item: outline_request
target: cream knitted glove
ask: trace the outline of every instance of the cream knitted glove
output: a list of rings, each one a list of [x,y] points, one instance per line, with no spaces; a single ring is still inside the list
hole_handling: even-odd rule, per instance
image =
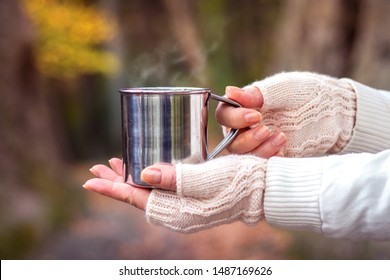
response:
[[[154,189],[149,198],[146,210],[146,217],[149,222],[182,232],[191,232],[206,229],[218,225],[240,220],[248,224],[255,224],[264,217],[263,206],[263,196],[265,185],[265,175],[267,160],[258,157],[245,155],[241,156],[229,155],[198,164],[180,164],[176,166],[177,182],[177,193]]]
[[[338,79],[323,75],[307,72],[290,72],[288,73],[280,73],[252,84],[260,89],[264,97],[264,105],[259,110],[263,116],[263,124],[274,130],[285,132],[287,138],[287,142],[284,148],[284,154],[288,157],[301,157],[337,153],[343,149],[351,138],[356,116],[356,95],[351,84],[345,79]]]

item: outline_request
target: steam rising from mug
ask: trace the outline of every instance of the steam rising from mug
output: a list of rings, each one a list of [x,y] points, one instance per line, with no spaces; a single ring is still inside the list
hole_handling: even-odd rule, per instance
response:
[[[229,133],[212,152],[208,154],[207,145],[208,103],[210,98],[227,103],[235,107],[242,107],[239,103],[211,93],[209,89],[205,88],[171,87],[145,87],[143,88],[132,88],[120,89],[121,97],[122,131],[123,175],[131,184],[142,187],[152,187],[141,180],[140,175],[143,169],[156,163],[163,162],[175,164],[179,162],[192,163],[198,163],[213,158],[232,142],[238,133],[238,129],[232,129]]]

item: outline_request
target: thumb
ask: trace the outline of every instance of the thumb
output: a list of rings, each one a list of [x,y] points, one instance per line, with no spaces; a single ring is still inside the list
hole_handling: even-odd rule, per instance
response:
[[[251,85],[249,86],[243,88],[243,89],[233,86],[227,86],[225,92],[227,97],[241,104],[243,107],[248,108],[261,108],[263,104],[263,95],[260,90],[255,86]]]
[[[176,167],[170,164],[158,163],[151,166],[146,167],[141,173],[141,180],[153,186],[163,189],[171,191],[176,191]]]

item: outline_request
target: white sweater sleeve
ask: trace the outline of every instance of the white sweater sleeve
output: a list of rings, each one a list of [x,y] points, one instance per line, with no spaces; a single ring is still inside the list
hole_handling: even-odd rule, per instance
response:
[[[344,154],[354,152],[365,152],[376,153],[390,148],[390,92],[388,91],[375,89],[350,79],[341,79],[348,82],[349,82],[355,90],[357,97],[357,105],[356,120],[351,140],[347,145],[342,152]]]
[[[268,223],[275,226],[290,229],[307,230],[317,232],[332,238],[357,239],[390,240],[390,150],[375,154],[356,154],[340,155],[318,158],[283,158],[273,157],[269,161],[266,179],[266,186],[264,198],[264,207],[265,217]]]

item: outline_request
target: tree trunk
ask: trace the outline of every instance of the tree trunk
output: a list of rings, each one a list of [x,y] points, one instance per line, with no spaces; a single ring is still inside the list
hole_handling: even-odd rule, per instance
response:
[[[0,197],[1,208],[0,217],[0,253],[2,257],[13,258],[19,257],[35,239],[40,237],[48,229],[50,225],[62,211],[56,211],[62,207],[60,202],[66,195],[66,191],[60,188],[64,185],[58,175],[62,162],[55,137],[47,103],[47,97],[41,93],[38,74],[34,67],[33,42],[34,34],[19,1],[9,0],[1,0],[0,5],[0,91],[1,95],[0,110],[0,125],[1,129],[0,146],[0,176],[1,180]],[[64,172],[62,177],[67,177]]]
[[[176,0],[164,0],[163,2],[167,10],[168,17],[172,32],[186,61],[189,70],[195,81],[201,86],[207,86],[206,60],[205,55],[203,52],[203,48],[200,43],[199,37],[197,33],[197,29],[194,22],[193,17],[191,17],[191,11],[188,1]]]
[[[390,2],[385,0],[347,0],[343,1],[333,0],[294,0],[285,2],[284,14],[278,41],[278,56],[273,71],[288,70],[302,70],[315,71],[336,76],[347,76],[374,86],[390,89],[390,33],[387,29],[390,25]]]
[[[343,74],[347,71],[349,63],[351,50],[354,40],[356,24],[356,18],[358,14],[359,6],[359,1],[317,0],[318,1],[304,0],[294,0],[292,1],[286,1],[282,18],[280,33],[278,40],[278,56],[276,65],[276,69],[281,70],[302,70],[315,71],[338,76]]]
[[[389,29],[390,25],[390,1],[382,0],[362,0],[359,18],[357,22],[358,31],[356,38],[351,61],[351,69],[350,76],[362,82],[377,87],[390,90],[390,33]]]

